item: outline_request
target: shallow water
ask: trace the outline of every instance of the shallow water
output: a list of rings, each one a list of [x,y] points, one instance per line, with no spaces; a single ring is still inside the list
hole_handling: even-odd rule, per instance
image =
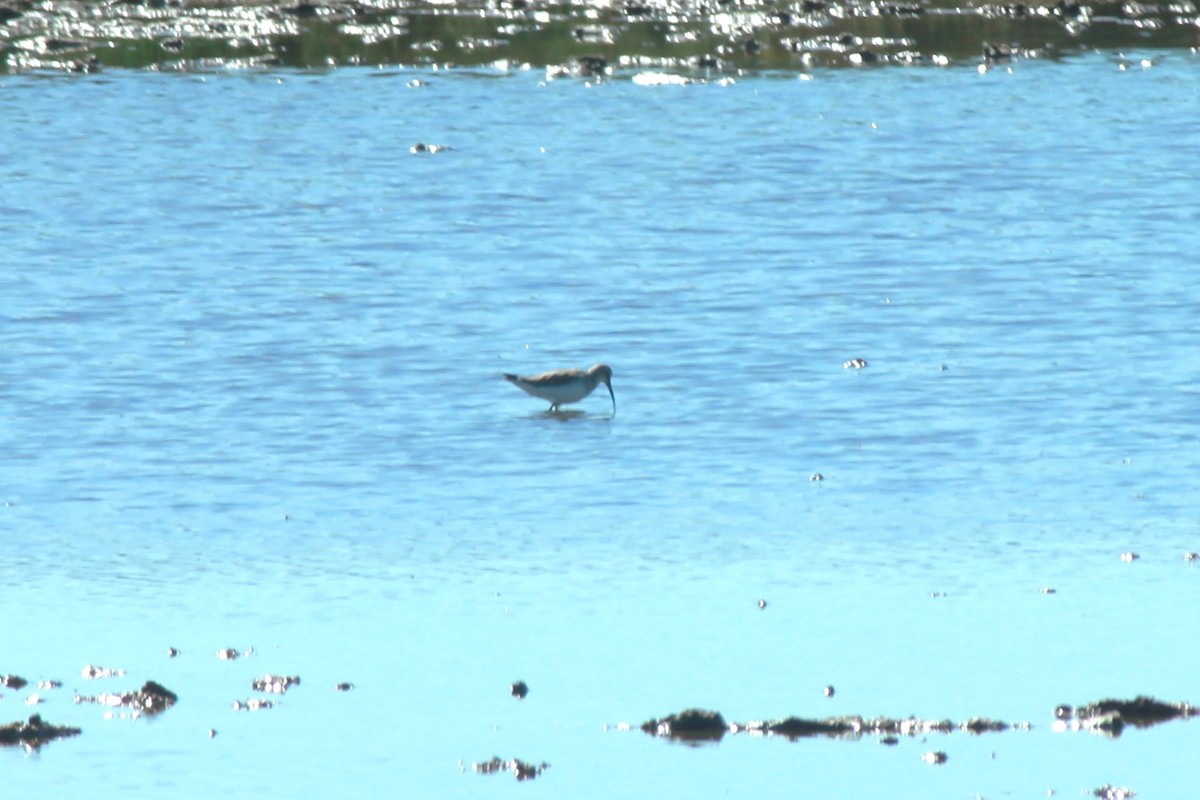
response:
[[[0,81],[0,207],[0,521],[7,557],[0,565],[0,672],[66,682],[34,710],[22,703],[34,689],[0,691],[0,723],[39,714],[85,731],[30,756],[0,751],[7,790],[68,795],[413,795],[1031,797],[1123,784],[1150,798],[1186,795],[1199,729],[1193,721],[1128,732],[1117,740],[1051,730],[1055,705],[1141,694],[1197,702],[1199,575],[1181,556],[1198,549],[1197,222],[1193,125],[1200,106],[1194,56],[1147,53],[1147,70],[1101,55],[1001,69],[766,74],[725,85],[662,86],[541,80],[534,72],[371,70],[184,75],[111,72],[76,80],[11,75]],[[900,741],[787,741],[736,736],[696,749],[645,737],[638,724],[695,705],[736,720],[844,714],[1028,720],[1033,730]],[[602,392],[558,419],[498,375],[603,362],[613,365],[618,415]],[[110,719],[72,696],[134,689],[151,678],[179,693],[180,704],[154,719]],[[233,711],[266,671],[304,679],[268,711]],[[470,771],[493,755],[552,765],[531,784]],[[86,663],[126,669],[125,678],[83,681]],[[254,652],[230,664],[215,658],[225,646]],[[452,148],[432,155],[408,152],[418,141]],[[921,763],[929,749],[950,755],[943,767]],[[508,695],[518,678],[531,688],[523,702]]]

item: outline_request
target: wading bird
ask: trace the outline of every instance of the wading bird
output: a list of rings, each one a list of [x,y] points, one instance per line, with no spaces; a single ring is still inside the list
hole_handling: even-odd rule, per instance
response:
[[[521,376],[505,373],[503,377],[530,395],[551,402],[550,411],[557,412],[562,404],[575,403],[587,397],[602,383],[608,388],[612,402],[613,415],[616,411],[615,398],[611,384],[612,368],[603,364],[598,364],[587,370],[572,369],[551,371],[531,376]]]

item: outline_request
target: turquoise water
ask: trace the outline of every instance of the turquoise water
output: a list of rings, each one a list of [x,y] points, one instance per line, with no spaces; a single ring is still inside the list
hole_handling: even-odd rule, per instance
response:
[[[6,790],[48,796],[620,796],[1071,797],[1111,782],[1152,798],[1186,796],[1200,729],[1193,720],[1106,739],[1051,730],[1055,705],[1145,694],[1200,703],[1200,573],[1182,555],[1199,549],[1200,305],[1196,146],[1200,91],[1194,56],[1172,52],[1133,70],[1104,55],[990,70],[930,69],[750,75],[728,85],[544,82],[539,72],[355,70],[179,75],[111,71],[79,79],[13,76],[0,80],[0,522],[6,556],[0,563],[0,672],[65,682],[32,710],[25,691],[0,690],[0,724],[37,714],[85,731],[34,754],[0,751]],[[1031,731],[858,742],[727,737],[717,746],[686,748],[640,734],[639,723],[696,705],[734,720],[851,714],[1031,722]],[[557,418],[498,375],[610,363],[619,413],[602,392]],[[179,693],[179,704],[155,719],[111,719],[73,696],[134,689],[149,678]],[[303,678],[268,711],[233,711],[266,671]],[[470,771],[493,755],[551,765],[532,783]],[[87,663],[126,670],[122,678],[82,680]],[[229,664],[215,657],[226,646],[254,652]],[[939,768],[920,761],[932,749],[950,756]],[[508,693],[518,678],[531,687],[523,702]],[[417,142],[451,149],[413,155]]]

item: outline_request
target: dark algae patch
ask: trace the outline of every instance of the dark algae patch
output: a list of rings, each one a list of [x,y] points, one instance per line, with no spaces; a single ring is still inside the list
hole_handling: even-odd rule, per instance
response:
[[[27,685],[27,681],[21,677],[15,675],[7,674],[0,677],[0,686],[16,691],[18,691]]]
[[[844,716],[813,718],[791,716],[771,721],[727,722],[719,712],[695,709],[649,720],[640,726],[642,731],[651,735],[687,743],[719,742],[727,734],[782,737],[794,741],[819,737],[852,740],[875,736],[883,744],[896,744],[901,737],[915,738],[935,734],[950,734],[957,731],[975,735],[1031,729],[1029,722],[1011,723],[985,717],[973,717],[961,722],[939,719]],[[1138,696],[1131,700],[1108,699],[1078,707],[1063,705],[1054,710],[1056,730],[1086,730],[1114,737],[1119,736],[1126,727],[1145,728],[1169,721],[1200,716],[1200,710],[1187,703],[1168,703],[1144,696]]]
[[[154,715],[163,712],[175,704],[179,698],[175,693],[155,681],[146,681],[139,690],[117,694],[113,693],[103,693],[93,696],[75,696],[76,703],[91,703],[130,710],[139,714]]]
[[[699,0],[643,0],[598,5],[557,0],[325,0],[313,3],[290,0],[155,0],[146,3],[133,0],[0,0],[0,61],[7,72],[44,71],[90,74],[114,67],[183,71],[223,69],[323,69],[345,65],[443,66],[528,65],[547,69],[547,77],[601,79],[636,70],[671,70],[703,80],[745,70],[804,70],[818,66],[864,66],[967,63],[988,67],[1029,58],[1051,58],[1092,50],[1191,48],[1197,46],[1196,2],[1144,3],[1119,0],[1036,0],[1032,3],[991,0],[755,0],[734,3]]]
[[[34,749],[38,748],[48,742],[56,739],[75,736],[81,733],[81,729],[75,727],[55,725],[45,722],[40,715],[29,716],[28,722],[17,721],[0,726],[0,745],[16,746],[21,745]]]
[[[648,734],[686,742],[720,741],[726,733],[744,733],[756,736],[780,736],[793,741],[817,737],[845,739],[858,739],[868,736],[879,737],[887,743],[894,743],[899,736],[913,737],[935,733],[948,734],[956,730],[977,734],[1029,728],[1027,723],[1012,724],[977,716],[959,724],[949,720],[927,720],[914,717],[902,718],[843,716],[818,719],[792,716],[772,721],[754,721],[746,723],[727,723],[719,712],[691,709],[659,719],[651,719],[640,727]]]
[[[690,709],[661,719],[652,719],[644,723],[641,727],[644,732],[657,736],[664,737],[686,742],[713,742],[721,740],[730,728],[720,713],[696,709]]]
[[[1060,706],[1054,711],[1061,727],[1089,731],[1115,737],[1120,736],[1127,726],[1145,728],[1176,719],[1189,719],[1200,714],[1200,710],[1187,703],[1168,703],[1145,696],[1138,696],[1131,700],[1107,699],[1077,707],[1066,705]]]

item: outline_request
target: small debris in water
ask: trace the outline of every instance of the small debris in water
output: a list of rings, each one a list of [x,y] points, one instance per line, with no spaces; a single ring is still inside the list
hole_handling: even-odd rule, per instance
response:
[[[410,152],[414,154],[427,154],[431,155],[452,149],[444,145],[417,143],[410,148]]]
[[[253,679],[252,688],[256,691],[278,694],[284,694],[291,686],[300,684],[300,680],[299,676],[278,676],[267,674],[260,678]]]
[[[765,609],[768,605],[766,599],[759,599],[757,603],[759,609]]]
[[[518,759],[503,760],[498,757],[494,757],[488,761],[472,764],[472,770],[480,774],[496,774],[500,772],[509,771],[513,772],[518,782],[535,778],[551,765],[544,762],[538,765],[522,761]]]
[[[1003,732],[1010,728],[1009,724],[1002,721],[976,717],[959,724],[960,729],[977,735],[986,732]]]
[[[810,481],[815,482],[824,481],[824,476],[820,473],[814,473],[810,475]]]
[[[944,752],[940,751],[933,751],[922,754],[921,759],[927,763],[934,765],[938,765],[946,763],[948,759],[948,755]]]
[[[864,359],[860,358],[854,358],[844,362],[843,367],[846,369],[852,369],[860,370],[868,366],[868,362]]]
[[[1039,591],[1043,594],[1056,594],[1057,590],[1052,587],[1042,587]]]
[[[37,688],[42,691],[52,690],[61,688],[63,684],[61,681],[53,680],[42,680],[37,683]]]
[[[233,710],[238,711],[246,710],[249,711],[255,711],[273,708],[275,704],[269,700],[253,698],[243,701],[239,700],[235,700],[233,704]]]
[[[524,699],[530,690],[525,682],[519,680],[511,685],[511,692],[512,696],[518,699]]]
[[[353,683],[346,682],[343,682],[335,684],[335,691],[342,692],[346,692],[351,691],[354,687]]]
[[[123,677],[126,670],[118,668],[108,668],[98,667],[88,664],[81,671],[81,676],[85,679],[89,680],[116,677]]]

